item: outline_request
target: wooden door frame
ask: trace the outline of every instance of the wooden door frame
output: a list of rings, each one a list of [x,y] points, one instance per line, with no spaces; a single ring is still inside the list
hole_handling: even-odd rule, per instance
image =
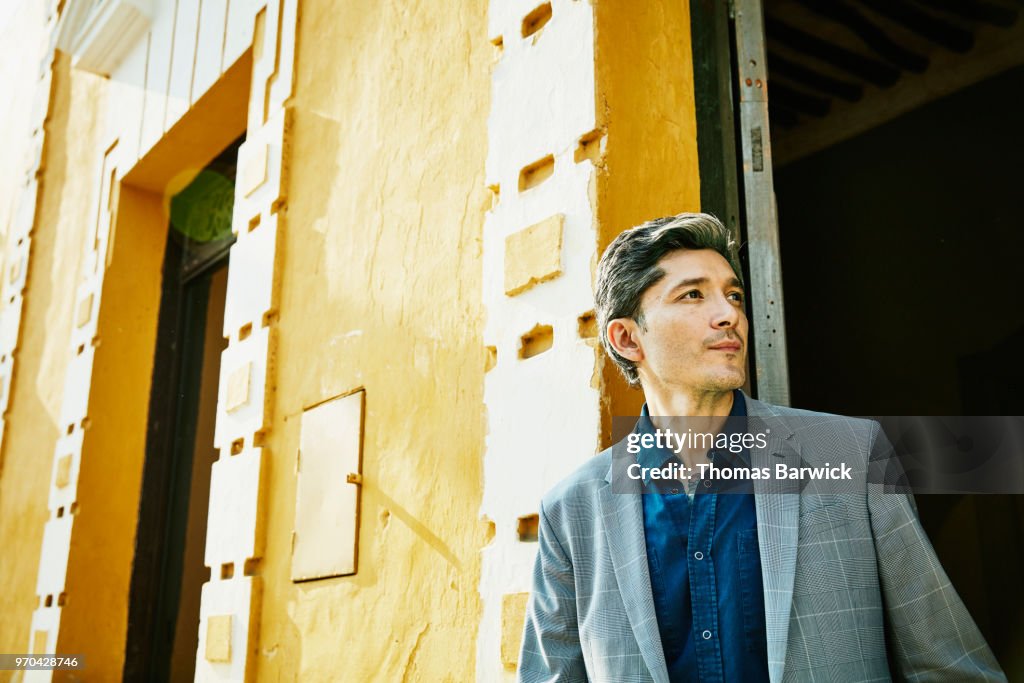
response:
[[[766,59],[762,0],[690,0],[696,114],[702,210],[719,216],[739,240],[746,279],[749,284],[748,315],[751,323],[750,338],[753,394],[762,400],[781,405],[790,404],[790,394],[778,224],[773,185],[771,145],[769,131]]]

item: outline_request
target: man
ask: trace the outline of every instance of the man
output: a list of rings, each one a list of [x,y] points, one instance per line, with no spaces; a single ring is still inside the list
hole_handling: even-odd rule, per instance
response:
[[[730,234],[712,215],[684,214],[649,222],[623,233],[607,248],[596,273],[596,311],[602,344],[632,385],[642,388],[647,403],[626,451],[619,445],[590,460],[543,498],[540,511],[539,544],[519,663],[520,681],[674,682],[681,681],[884,681],[896,678],[951,681],[1006,680],[996,661],[942,569],[918,521],[911,496],[870,485],[869,469],[892,452],[877,422],[800,411],[759,402],[739,391],[746,379],[748,331],[741,272]],[[706,474],[710,465],[768,471],[777,463],[816,464],[847,462],[860,486],[822,493],[822,489],[779,489],[768,481],[727,493]],[[741,449],[651,447],[651,435],[671,423],[658,416],[686,416],[725,436],[735,432],[732,418],[770,423],[762,442],[744,444]],[[705,477],[661,479],[653,472],[671,462]]]

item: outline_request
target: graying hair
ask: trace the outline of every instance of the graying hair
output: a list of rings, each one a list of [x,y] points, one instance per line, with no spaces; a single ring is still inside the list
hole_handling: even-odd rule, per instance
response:
[[[665,276],[665,271],[658,265],[661,259],[671,252],[683,249],[695,250],[710,249],[725,257],[739,281],[744,282],[737,252],[737,245],[728,229],[713,215],[701,213],[682,213],[674,216],[655,219],[620,233],[605,251],[598,265],[595,289],[595,310],[601,342],[605,350],[618,366],[631,386],[639,387],[639,377],[636,364],[618,354],[609,342],[607,332],[609,321],[619,318],[634,319],[642,329],[646,331],[641,304],[643,293]]]

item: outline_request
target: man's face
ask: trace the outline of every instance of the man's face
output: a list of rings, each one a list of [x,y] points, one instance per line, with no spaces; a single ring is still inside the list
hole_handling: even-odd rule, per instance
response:
[[[645,329],[636,329],[637,340],[642,356],[639,364],[642,381],[686,391],[726,391],[741,387],[746,377],[748,323],[744,308],[745,292],[726,259],[712,249],[671,251],[658,263],[666,275],[642,295],[641,305]]]

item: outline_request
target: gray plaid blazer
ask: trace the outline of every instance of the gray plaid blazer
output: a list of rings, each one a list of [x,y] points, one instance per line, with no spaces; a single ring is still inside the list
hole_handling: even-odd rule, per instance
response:
[[[755,482],[755,498],[764,591],[770,681],[888,681],[892,678],[927,681],[1007,680],[939,563],[919,523],[911,496],[866,486],[857,493],[778,494]],[[613,460],[610,448],[584,465],[542,499],[539,518],[539,543],[519,660],[519,680],[525,683],[545,681],[669,682],[653,603],[639,493],[611,493]],[[875,452],[891,448],[877,422],[814,413],[771,405],[746,397],[749,416],[773,419],[767,449],[751,449],[752,465],[774,467],[773,463],[860,462],[856,476],[863,476]]]

